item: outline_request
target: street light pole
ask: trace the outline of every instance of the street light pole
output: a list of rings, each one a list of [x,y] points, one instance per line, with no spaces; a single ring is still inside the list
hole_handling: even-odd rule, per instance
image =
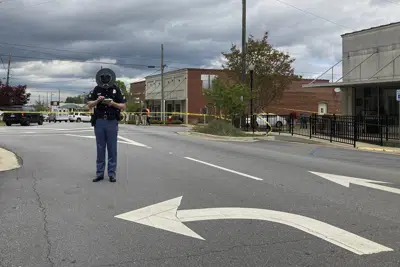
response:
[[[254,64],[250,64],[249,66],[250,78],[250,92],[251,96],[250,101],[250,105],[251,121],[251,125],[253,133],[253,135],[255,131],[254,127],[255,121],[254,122],[253,107],[253,90],[254,72]]]

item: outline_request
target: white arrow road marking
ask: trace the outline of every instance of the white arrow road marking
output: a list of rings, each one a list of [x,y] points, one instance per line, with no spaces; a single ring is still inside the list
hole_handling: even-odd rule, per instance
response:
[[[130,139],[120,136],[117,137],[119,138],[134,145],[148,148],[152,148],[144,144],[136,142]]]
[[[183,157],[186,159],[190,160],[206,165],[219,169],[229,172],[239,175],[256,180],[264,180],[261,178],[257,177],[243,173],[229,169],[216,165],[202,161],[193,158],[187,157]]]
[[[120,143],[133,145],[143,147],[150,148],[152,147],[149,147],[143,144],[132,141],[133,140],[127,141],[123,141],[119,140],[116,142]],[[65,134],[63,135],[69,136],[78,137],[94,139],[97,137],[94,136],[87,136],[79,135],[69,134]],[[130,139],[125,138],[128,140]],[[118,137],[120,137],[119,135]]]
[[[204,240],[202,237],[183,224],[183,222],[188,222],[208,220],[229,219],[241,219],[260,220],[280,223],[303,231],[341,247],[359,255],[370,254],[387,251],[393,251],[393,249],[384,246],[336,227],[320,221],[307,217],[290,213],[264,209],[242,208],[216,208],[183,210],[177,210],[180,205],[183,196],[152,205],[132,211],[115,216],[117,218],[145,225],[199,239]]]
[[[350,184],[354,184],[363,186],[376,189],[385,191],[397,194],[400,194],[400,189],[391,187],[384,186],[378,184],[390,184],[390,183],[382,181],[372,180],[357,178],[346,176],[330,174],[317,172],[309,172],[313,174],[338,184],[346,187],[350,187]]]

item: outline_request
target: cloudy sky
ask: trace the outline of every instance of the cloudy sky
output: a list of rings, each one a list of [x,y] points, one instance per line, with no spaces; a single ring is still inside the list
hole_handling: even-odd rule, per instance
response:
[[[59,89],[62,101],[66,96],[87,92],[95,86],[94,75],[101,66],[114,69],[119,79],[128,84],[147,75],[159,73],[160,57],[160,43],[164,44],[166,71],[187,67],[221,67],[220,53],[228,51],[232,43],[240,45],[241,35],[241,13],[242,1],[223,0],[219,1],[203,0],[117,0],[113,1],[103,0],[0,0],[0,56],[0,79],[5,82],[8,55],[12,54],[10,81],[11,85],[26,84],[32,93],[32,100],[45,99],[53,93],[53,99],[58,99]],[[400,8],[400,0],[392,0],[247,0],[247,32],[258,38],[266,31],[270,31],[270,42],[277,48],[290,53],[296,58],[295,67],[296,72],[306,77],[316,77],[341,59],[341,34],[397,21]],[[334,71],[335,78],[340,78],[341,70],[338,66]],[[330,74],[322,78],[332,79]]]

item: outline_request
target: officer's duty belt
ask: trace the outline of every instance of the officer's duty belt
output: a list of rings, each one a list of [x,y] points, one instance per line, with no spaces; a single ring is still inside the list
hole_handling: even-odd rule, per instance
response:
[[[97,120],[98,119],[111,120],[116,120],[117,118],[117,116],[109,114],[105,114],[103,115],[96,115]]]

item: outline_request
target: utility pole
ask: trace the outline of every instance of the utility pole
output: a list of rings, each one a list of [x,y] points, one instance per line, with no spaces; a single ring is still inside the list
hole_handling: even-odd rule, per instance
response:
[[[59,95],[58,99],[59,105],[60,107],[60,88],[59,90]]]
[[[46,92],[46,108],[50,107],[49,106],[49,92]]]
[[[6,81],[6,86],[10,85],[9,84],[10,69],[11,61],[11,55],[9,55],[8,64],[7,74]]]
[[[164,48],[162,43],[161,45],[161,119],[165,124],[164,112],[165,114],[164,91]]]
[[[246,0],[242,0],[242,83],[245,84],[246,80],[246,42],[247,44],[246,37]]]

